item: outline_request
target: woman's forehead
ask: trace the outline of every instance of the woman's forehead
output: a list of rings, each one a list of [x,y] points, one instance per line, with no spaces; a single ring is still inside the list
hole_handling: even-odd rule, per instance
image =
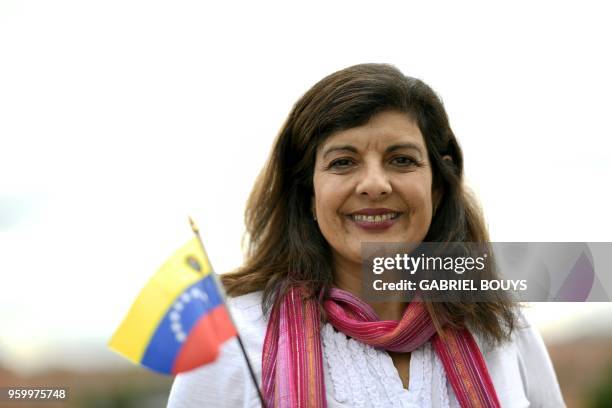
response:
[[[321,156],[327,155],[331,152],[339,150],[344,147],[351,147],[357,151],[376,150],[384,151],[389,147],[395,145],[425,151],[426,149],[423,137],[417,123],[410,117],[404,113],[393,111],[389,112],[383,112],[373,116],[366,124],[332,133],[318,148],[318,154]]]

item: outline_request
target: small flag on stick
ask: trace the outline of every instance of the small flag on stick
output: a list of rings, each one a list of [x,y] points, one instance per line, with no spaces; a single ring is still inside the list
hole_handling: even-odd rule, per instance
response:
[[[193,369],[213,361],[217,358],[220,346],[226,341],[238,335],[224,302],[224,295],[217,286],[216,278],[197,236],[177,252],[163,265],[142,290],[122,323],[109,342],[109,347],[133,362],[144,366],[163,374],[175,374]]]

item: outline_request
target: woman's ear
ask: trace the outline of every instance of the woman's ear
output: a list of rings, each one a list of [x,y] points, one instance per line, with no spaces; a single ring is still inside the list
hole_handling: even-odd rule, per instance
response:
[[[435,215],[444,195],[443,188],[440,186],[433,191],[432,196],[432,217],[435,216]]]
[[[442,200],[444,194],[444,190],[442,186],[438,185],[439,186],[434,186],[434,189],[432,195],[432,215],[435,215],[438,208]],[[449,155],[446,155],[442,156],[442,161],[453,163],[452,157]]]

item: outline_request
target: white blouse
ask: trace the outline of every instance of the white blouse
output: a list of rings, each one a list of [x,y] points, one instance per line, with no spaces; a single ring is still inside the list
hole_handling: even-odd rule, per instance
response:
[[[395,407],[414,408],[418,407],[459,408],[458,402],[447,379],[441,362],[428,342],[411,353],[408,389],[404,389],[398,372],[388,354],[350,338],[334,329],[329,323],[322,327],[323,363],[328,407]],[[496,348],[488,347],[477,338],[502,407],[565,407],[550,359],[540,335],[531,326],[523,325],[513,333],[513,341]],[[168,408],[207,407],[260,407],[259,399],[236,339],[232,339],[223,346],[219,357],[215,362],[194,370],[176,376],[168,401]],[[229,299],[228,303],[255,372],[259,384],[261,384],[261,357],[267,322],[261,311],[261,291]]]

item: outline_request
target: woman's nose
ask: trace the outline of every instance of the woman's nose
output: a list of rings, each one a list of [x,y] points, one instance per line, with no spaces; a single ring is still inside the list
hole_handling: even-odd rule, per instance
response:
[[[356,190],[356,194],[367,196],[372,199],[375,199],[389,195],[393,191],[388,176],[382,166],[378,165],[366,166],[362,172],[362,176],[357,185]]]

